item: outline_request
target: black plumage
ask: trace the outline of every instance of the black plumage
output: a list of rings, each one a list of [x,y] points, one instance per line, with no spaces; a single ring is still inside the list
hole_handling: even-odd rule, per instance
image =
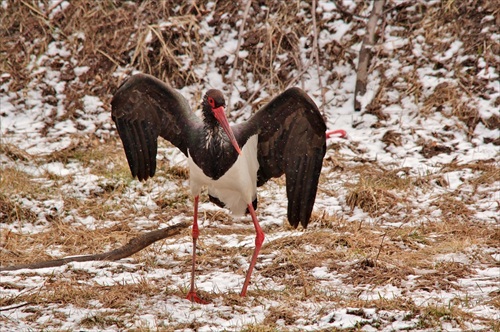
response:
[[[224,115],[225,100],[223,94],[218,90],[208,90],[202,101],[202,109],[203,119],[198,118],[191,110],[188,103],[182,95],[165,83],[149,75],[137,74],[126,80],[119,88],[112,100],[112,116],[123,144],[132,175],[140,180],[145,180],[154,175],[156,166],[157,141],[159,136],[171,142],[190,158],[209,180],[210,184],[217,186],[216,180],[222,178],[235,165],[246,145],[253,136],[258,135],[256,151],[257,155],[250,158],[258,161],[258,170],[250,178],[256,179],[249,191],[255,191],[255,187],[261,186],[270,179],[285,174],[288,203],[288,220],[293,227],[302,226],[307,227],[313,209],[322,163],[326,150],[325,123],[316,105],[306,93],[298,88],[291,88],[274,98],[245,122],[234,125],[230,127]],[[256,198],[248,196],[245,202],[248,206],[247,211],[251,213],[259,241],[256,247],[242,293],[245,295],[251,272],[264,238],[253,209],[257,206]],[[195,246],[198,234],[197,217],[195,213],[193,228],[193,242]],[[210,192],[210,200],[221,206],[228,203]],[[188,298],[194,301],[201,301],[194,292],[194,280]],[[230,179],[240,191],[246,191],[237,186],[239,178]],[[198,196],[195,196],[195,211],[197,211]],[[226,180],[222,189],[226,190],[228,185]],[[193,280],[195,253],[193,250]]]

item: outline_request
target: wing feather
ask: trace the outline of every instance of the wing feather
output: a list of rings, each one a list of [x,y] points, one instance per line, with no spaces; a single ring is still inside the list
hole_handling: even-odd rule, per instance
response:
[[[291,88],[276,97],[255,114],[248,122],[237,126],[238,137],[243,141],[252,135],[258,134],[258,154],[259,168],[257,185],[261,186],[271,178],[285,174],[288,200],[288,220],[293,227],[297,227],[300,222],[305,229],[309,221],[315,200],[322,163],[326,150],[326,125],[315,103],[305,92],[298,88]]]
[[[159,135],[177,146],[186,156],[192,133],[201,127],[201,122],[193,113],[184,97],[168,85],[150,75],[142,74],[136,74],[125,81],[115,94],[112,100],[112,116],[123,144],[128,163],[133,177],[137,176],[139,180],[145,180],[155,175],[156,166],[157,142]]]

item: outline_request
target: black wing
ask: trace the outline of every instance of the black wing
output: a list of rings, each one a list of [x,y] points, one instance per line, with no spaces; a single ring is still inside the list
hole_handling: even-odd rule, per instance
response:
[[[285,172],[288,202],[288,220],[293,227],[297,227],[300,222],[304,228],[307,227],[312,211],[316,195],[318,182],[326,149],[326,124],[315,103],[305,92],[298,88],[291,88],[279,95],[257,112],[248,122],[235,126],[235,134],[243,141],[253,135],[258,133],[258,161],[260,167],[258,173],[258,186],[262,185],[273,177],[279,177]]]
[[[133,177],[137,176],[139,180],[145,180],[154,175],[156,168],[157,140],[159,135],[177,146],[186,156],[188,147],[190,134],[201,127],[201,121],[193,113],[184,97],[168,85],[150,75],[138,74],[129,78],[121,85],[111,101],[112,111],[112,118],[115,123],[122,142],[131,171]]]

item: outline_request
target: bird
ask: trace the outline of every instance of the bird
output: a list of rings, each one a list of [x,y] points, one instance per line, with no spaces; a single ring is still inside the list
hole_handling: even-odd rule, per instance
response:
[[[195,287],[196,245],[200,233],[197,220],[199,197],[203,188],[207,187],[209,200],[219,206],[228,208],[235,215],[250,214],[256,233],[254,249],[240,295],[246,296],[252,273],[265,237],[255,211],[257,204],[257,189],[270,179],[285,175],[288,202],[287,219],[292,227],[297,228],[300,223],[306,229],[311,217],[324,156],[326,152],[326,124],[314,101],[300,88],[292,87],[279,94],[251,116],[248,120],[231,126],[225,114],[226,106],[224,95],[220,90],[209,89],[201,100],[201,119],[192,111],[187,100],[174,88],[151,75],[140,73],[128,77],[119,87],[111,101],[111,115],[122,143],[132,176],[142,181],[155,176],[158,136],[174,144],[186,156],[189,170],[189,184],[194,200],[192,239],[193,244],[190,289],[186,298],[195,303],[209,303],[197,295]]]

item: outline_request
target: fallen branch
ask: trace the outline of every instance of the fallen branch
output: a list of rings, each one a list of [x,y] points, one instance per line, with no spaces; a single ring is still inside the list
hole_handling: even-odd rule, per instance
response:
[[[136,253],[159,240],[179,234],[184,229],[190,226],[190,222],[183,222],[166,228],[148,232],[132,239],[125,245],[119,248],[104,253],[98,254],[66,257],[61,259],[51,260],[5,267],[0,267],[0,272],[5,271],[11,271],[23,269],[36,269],[61,266],[71,262],[102,261],[113,261],[128,257]]]
[[[373,7],[367,26],[367,32],[365,36],[360,50],[359,57],[356,83],[354,95],[354,107],[355,111],[361,111],[361,104],[357,96],[364,96],[366,92],[368,70],[368,66],[370,62],[372,53],[372,47],[375,41],[375,37],[376,23],[381,15],[385,0],[373,1]]]

